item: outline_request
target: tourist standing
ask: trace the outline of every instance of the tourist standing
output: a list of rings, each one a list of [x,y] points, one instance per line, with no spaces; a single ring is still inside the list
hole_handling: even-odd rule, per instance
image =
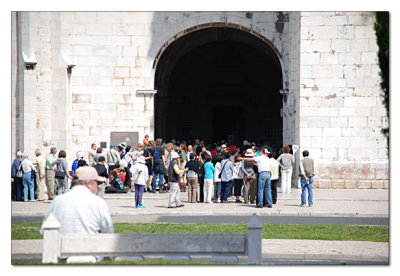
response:
[[[286,145],[282,148],[283,153],[279,156],[277,160],[280,164],[281,170],[281,192],[284,193],[291,193],[291,186],[292,174],[294,162],[294,157],[290,152],[290,147]]]
[[[144,192],[151,192],[151,187],[150,189],[153,179],[153,163],[154,145],[154,141],[150,140],[150,142],[149,140],[147,146],[145,149],[143,155],[145,157],[146,165],[148,169],[148,173],[149,175]]]
[[[134,189],[131,184],[131,176],[130,169],[132,165],[132,150],[131,146],[126,146],[125,151],[125,153],[123,159],[121,158],[122,159],[120,165],[124,164],[125,166],[124,168],[126,173],[126,177],[125,180],[124,185],[129,187],[131,192],[133,192],[133,188]]]
[[[187,162],[188,162],[188,157],[186,151],[187,150],[186,145],[182,143],[181,145],[180,143],[180,153],[179,151],[180,159],[180,169],[183,170],[184,170],[185,167]],[[185,174],[180,177],[180,188],[182,192],[186,192],[186,186],[187,182],[186,180],[186,176]]]
[[[249,203],[249,199],[251,204],[253,204],[255,200],[257,181],[256,174],[253,167],[254,167],[254,161],[248,161],[242,160],[241,163],[241,170],[243,174],[244,190],[244,203]],[[252,149],[247,149],[245,153],[245,157],[250,157],[250,158],[254,156]]]
[[[57,151],[56,147],[51,147],[50,152],[46,159],[46,165],[45,169],[46,177],[46,182],[48,197],[49,200],[53,200],[54,198],[55,175],[55,172],[52,165],[50,164],[53,163],[57,159],[56,155]]]
[[[164,191],[163,185],[164,179],[165,161],[164,154],[165,156],[164,148],[161,147],[162,143],[162,139],[158,138],[157,140],[156,138],[156,145],[154,149],[153,158],[154,165],[153,169],[154,173],[153,181],[152,185],[153,193],[156,193],[156,187],[158,183],[159,189],[159,193],[165,192]]]
[[[188,185],[188,202],[191,203],[196,203],[196,197],[198,186],[198,173],[200,169],[199,163],[195,160],[196,155],[194,153],[190,153],[189,158],[190,156],[190,159],[185,166],[185,169],[187,169],[187,176],[186,174]]]
[[[96,153],[93,158],[93,166],[97,164],[98,162],[99,157],[101,156],[105,157],[103,153],[103,149],[100,147],[98,149],[97,147]]]
[[[21,201],[22,199],[22,180],[23,176],[22,165],[22,157],[23,155],[21,151],[17,151],[16,157],[13,162],[11,170],[11,176],[14,187],[13,192],[13,200],[16,201]]]
[[[172,160],[172,152],[178,153],[173,149],[175,149],[175,145],[174,144],[170,142],[165,145],[165,152],[164,157],[166,161],[165,164],[165,171],[166,181],[165,190],[168,192],[170,189],[169,178],[169,165]],[[179,158],[178,160],[178,167],[179,165]]]
[[[221,203],[223,203],[227,201],[232,183],[234,168],[233,163],[229,160],[230,156],[229,150],[224,153],[224,158],[221,163]]]
[[[121,160],[119,153],[116,151],[115,146],[114,144],[110,144],[110,150],[107,152],[106,157],[106,161],[108,166],[108,170],[109,174],[115,169],[115,165],[116,165],[118,161],[119,164],[120,158]]]
[[[205,159],[204,170],[204,189],[203,187],[204,195],[204,202],[207,203],[213,203],[211,199],[213,192],[213,184],[215,168],[211,161],[212,159],[211,155],[206,155]]]
[[[133,181],[134,182],[135,192],[135,207],[138,208],[146,208],[146,207],[142,205],[142,200],[144,189],[149,178],[148,169],[146,165],[145,157],[143,156],[139,156],[137,160],[137,163],[131,167],[132,182]]]
[[[257,196],[258,200],[256,208],[262,208],[266,205],[268,208],[272,208],[271,182],[271,176],[270,161],[267,155],[270,153],[265,146],[260,153],[259,157],[249,158],[242,158],[242,160],[249,161],[255,161],[257,164],[259,176],[258,177],[258,191]],[[266,204],[262,204],[265,196],[266,200]]]
[[[197,137],[194,141],[194,144],[192,150],[195,152],[193,153],[197,153],[197,149],[200,145],[200,141]]]
[[[94,158],[95,153],[96,155],[96,149],[97,147],[95,143],[93,143],[92,145],[91,143],[91,148],[89,150],[88,157],[89,165],[91,166],[95,165],[93,164]]]
[[[214,184],[215,198],[215,202],[218,203],[220,202],[221,194],[221,179],[219,176],[221,172],[221,161],[223,160],[223,156],[221,154],[217,156],[216,160],[214,176]]]
[[[175,203],[175,207],[181,207],[185,206],[181,203],[180,196],[180,190],[178,184],[179,175],[184,174],[187,170],[188,169],[182,170],[180,170],[178,165],[179,159],[179,154],[173,151],[170,154],[172,160],[169,165],[168,170],[168,175],[170,187],[170,194],[169,199],[168,208],[174,208],[173,204]]]
[[[201,152],[200,156],[198,161],[200,169],[198,173],[198,184],[199,182],[198,194],[199,198],[198,199],[199,202],[204,202],[204,165],[204,161],[207,155],[207,153],[205,152]]]
[[[52,162],[51,164],[52,168],[55,164],[57,168],[56,172],[55,177],[57,180],[58,186],[58,190],[57,194],[59,195],[65,193],[69,191],[69,188],[68,179],[72,179],[68,171],[68,167],[66,157],[66,152],[63,150],[61,150],[58,155],[58,159],[57,160]]]
[[[132,159],[132,165],[134,165],[138,163],[138,158],[144,154],[144,150],[143,145],[139,143],[137,146],[137,148],[134,152],[133,150]]]
[[[149,135],[146,134],[143,140],[143,145],[145,149],[148,145],[149,141]]]
[[[77,170],[78,166],[78,162],[84,158],[83,154],[81,152],[77,152],[76,156],[77,158],[73,161],[72,168],[72,172],[71,176],[74,177],[75,171]]]
[[[300,169],[301,185],[302,189],[301,198],[301,204],[300,206],[302,207],[306,205],[306,189],[308,192],[308,203],[309,207],[313,207],[313,192],[312,187],[314,175],[314,160],[309,157],[309,153],[308,150],[304,150],[302,154],[304,158],[301,160]]]
[[[36,148],[35,152],[36,158],[36,173],[37,193],[37,199],[38,201],[42,201],[48,198],[46,194],[45,173],[45,165],[46,161],[44,157],[42,155],[40,150]]]
[[[271,152],[268,156],[270,160],[271,178],[271,189],[272,203],[275,204],[276,204],[277,200],[277,186],[279,182],[279,168],[280,164],[274,157],[272,153]]]
[[[29,196],[30,200],[29,201],[35,201],[34,196],[34,181],[32,177],[32,174],[34,174],[36,169],[32,162],[28,159],[28,153],[23,153],[23,160],[21,164],[21,165],[23,172],[24,192],[24,201],[28,201],[28,191],[29,189]]]
[[[236,198],[236,203],[242,203],[242,201],[240,199],[243,182],[243,173],[241,169],[240,170],[241,165],[241,161],[239,160],[240,156],[240,153],[237,152],[237,148],[236,150],[235,148],[236,152],[234,156],[234,172],[233,176],[234,190],[234,195]]]
[[[194,150],[193,149],[192,145],[188,145],[187,148],[187,152],[186,153],[189,158],[190,154],[191,153],[196,154]]]

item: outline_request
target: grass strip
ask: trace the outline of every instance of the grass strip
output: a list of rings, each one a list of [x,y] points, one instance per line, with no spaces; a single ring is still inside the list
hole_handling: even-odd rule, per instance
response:
[[[317,240],[357,241],[364,241],[385,242],[389,242],[389,230],[388,226],[331,225],[310,225],[288,224],[264,224],[262,235],[262,239],[294,239]],[[170,223],[114,223],[115,233],[124,234],[149,234],[153,233],[162,234],[240,234],[247,233],[247,229],[245,224],[214,224],[196,223],[192,224]],[[12,223],[12,240],[39,239],[44,238],[39,232],[41,223],[35,222],[33,223]]]

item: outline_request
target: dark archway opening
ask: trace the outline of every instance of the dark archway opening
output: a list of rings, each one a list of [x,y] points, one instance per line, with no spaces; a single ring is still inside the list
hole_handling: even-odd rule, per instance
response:
[[[281,115],[282,97],[279,91],[282,87],[282,71],[279,60],[272,48],[262,40],[244,31],[232,28],[213,27],[199,30],[185,35],[169,45],[162,55],[157,65],[155,80],[155,89],[159,91],[155,97],[155,137],[159,137],[169,140],[173,138],[184,140],[202,139],[209,143],[222,140],[231,140],[239,145],[244,139],[257,142],[257,144],[282,145],[282,120]]]

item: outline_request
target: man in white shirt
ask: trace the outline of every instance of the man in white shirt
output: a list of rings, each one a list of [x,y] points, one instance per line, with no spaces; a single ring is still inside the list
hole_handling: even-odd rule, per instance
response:
[[[49,215],[52,211],[61,224],[60,234],[88,234],[109,233],[113,233],[114,229],[107,205],[104,200],[96,195],[98,187],[98,182],[105,182],[105,177],[99,177],[95,168],[88,166],[77,168],[70,192],[57,196],[52,203],[43,221],[44,223]],[[43,230],[41,227],[40,231],[43,235]]]
[[[253,158],[239,158],[239,160],[252,161],[257,162],[259,177],[258,175],[258,200],[256,208],[263,208],[263,200],[265,195],[267,202],[267,208],[272,208],[272,204],[271,183],[271,175],[270,160],[268,157],[269,152],[265,146],[260,153],[260,155]]]

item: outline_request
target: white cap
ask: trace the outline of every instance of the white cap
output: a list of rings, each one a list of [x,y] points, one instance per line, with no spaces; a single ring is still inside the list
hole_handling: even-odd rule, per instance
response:
[[[21,156],[22,158],[23,154],[21,151],[18,151],[17,154],[17,156]]]
[[[178,152],[177,154],[175,151],[172,151],[171,153],[171,157],[172,159],[179,158]]]
[[[227,147],[226,144],[224,144],[220,147],[222,148],[226,148]]]
[[[76,155],[78,160],[82,159],[84,156],[82,152],[77,152],[77,154]]]

